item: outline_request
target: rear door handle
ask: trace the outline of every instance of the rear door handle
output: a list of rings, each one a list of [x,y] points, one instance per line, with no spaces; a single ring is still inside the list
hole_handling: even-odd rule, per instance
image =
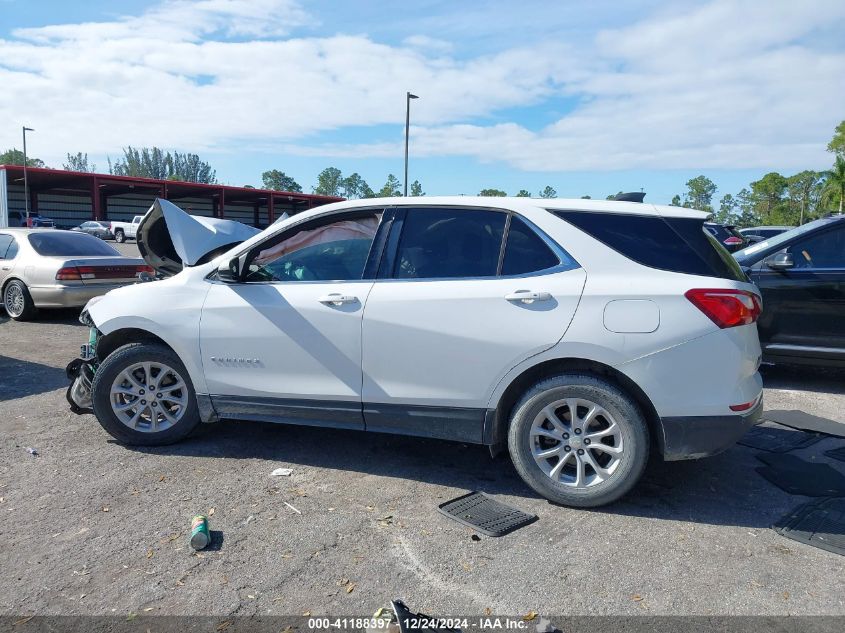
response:
[[[513,302],[520,302],[524,304],[530,304],[536,301],[548,301],[553,297],[549,292],[541,291],[518,290],[512,293],[505,295],[505,300]]]
[[[320,297],[318,302],[329,305],[339,306],[345,304],[355,303],[359,300],[357,297],[350,295],[343,295],[339,293],[332,293]]]

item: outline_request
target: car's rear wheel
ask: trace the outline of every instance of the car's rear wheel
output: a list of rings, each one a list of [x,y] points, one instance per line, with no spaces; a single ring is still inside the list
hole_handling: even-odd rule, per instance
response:
[[[628,492],[642,475],[648,459],[649,439],[647,424],[635,401],[612,383],[592,375],[573,374],[550,377],[529,389],[514,409],[509,430],[509,451],[518,473],[530,487],[553,502],[575,507],[595,507],[613,502]]]
[[[3,292],[3,302],[7,313],[12,319],[20,321],[25,321],[33,318],[37,311],[33,300],[25,284],[19,280],[11,280],[6,285]]]
[[[115,241],[118,243],[124,243],[125,241],[125,235],[123,230],[119,229],[118,228],[115,232]]]
[[[177,442],[191,433],[200,422],[194,389],[184,365],[173,351],[163,345],[152,343],[133,343],[120,348],[107,357],[97,369],[92,386],[92,397],[94,413],[105,430],[121,443],[133,445],[162,445]]]

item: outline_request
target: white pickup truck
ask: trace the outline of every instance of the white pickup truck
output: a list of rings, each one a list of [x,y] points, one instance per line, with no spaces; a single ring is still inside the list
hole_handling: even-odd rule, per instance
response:
[[[135,239],[136,237],[138,227],[143,217],[142,215],[136,215],[131,222],[110,221],[111,231],[114,236],[115,242],[122,243],[129,239]]]

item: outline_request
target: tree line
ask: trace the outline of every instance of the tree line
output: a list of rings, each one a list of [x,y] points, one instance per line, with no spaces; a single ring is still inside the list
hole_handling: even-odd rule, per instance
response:
[[[762,224],[777,225],[798,225],[836,210],[842,214],[845,201],[845,120],[835,128],[833,137],[826,149],[834,155],[833,167],[823,171],[806,170],[787,176],[772,171],[740,190],[736,195],[726,193],[714,204],[718,186],[704,174],[686,181],[686,192],[674,196],[670,205],[692,208],[712,213],[714,221],[743,227]],[[217,182],[216,171],[196,154],[165,151],[158,148],[134,148],[130,146],[123,149],[123,156],[113,161],[107,158],[109,174],[213,184]],[[383,186],[375,191],[357,171],[345,176],[337,167],[326,167],[317,176],[317,183],[312,188],[312,193],[349,199],[402,196],[401,182],[394,174],[389,174]],[[293,177],[276,168],[262,173],[261,178],[264,189],[302,193],[303,188]],[[96,172],[96,165],[90,164],[86,153],[68,154],[62,168],[73,171]],[[23,152],[14,148],[0,154],[0,164],[23,165]],[[484,188],[477,195],[495,197],[508,195],[506,191],[494,188]],[[409,191],[410,196],[425,196],[421,183],[414,179]],[[548,185],[536,194],[541,198],[556,198],[558,192]],[[45,168],[45,163],[37,158],[27,157],[27,166]],[[531,192],[520,188],[515,197],[532,197]],[[606,199],[613,199],[617,194],[609,194]]]
[[[687,191],[682,195],[675,195],[670,204],[712,212],[714,221],[743,227],[761,225],[799,225],[837,210],[841,215],[845,202],[845,120],[835,128],[833,137],[826,149],[834,155],[834,163],[830,169],[821,171],[806,170],[788,176],[775,172],[770,172],[740,190],[735,196],[730,193],[723,194],[716,207],[713,200],[717,190],[717,185],[703,174],[691,179],[686,183]]]

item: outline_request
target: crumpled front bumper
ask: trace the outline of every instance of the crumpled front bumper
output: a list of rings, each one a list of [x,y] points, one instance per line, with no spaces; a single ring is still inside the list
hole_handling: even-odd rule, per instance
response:
[[[71,383],[66,393],[66,398],[73,413],[82,414],[93,413],[92,394],[92,383],[96,368],[92,361],[77,357],[66,366],[66,374]]]

